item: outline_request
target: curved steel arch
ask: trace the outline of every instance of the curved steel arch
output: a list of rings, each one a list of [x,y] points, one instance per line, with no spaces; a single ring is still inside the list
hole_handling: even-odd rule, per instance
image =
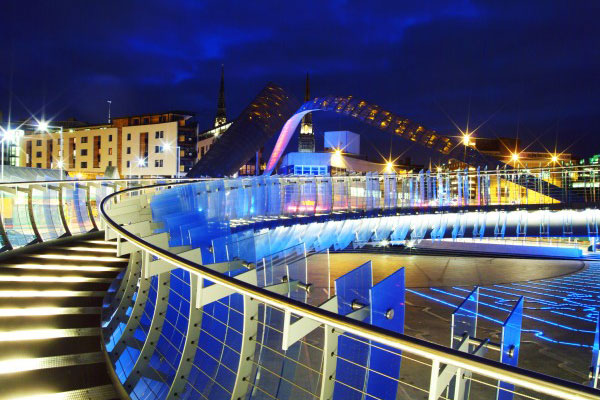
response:
[[[287,120],[281,131],[266,168],[265,175],[271,175],[289,142],[294,132],[305,114],[316,111],[327,111],[345,115],[356,119],[380,130],[399,136],[433,150],[437,151],[449,158],[464,159],[467,164],[474,165],[487,165],[491,167],[504,164],[489,158],[470,147],[461,146],[459,139],[441,135],[436,132],[406,118],[397,115],[378,106],[350,96],[328,96],[316,98],[303,104],[291,118]]]

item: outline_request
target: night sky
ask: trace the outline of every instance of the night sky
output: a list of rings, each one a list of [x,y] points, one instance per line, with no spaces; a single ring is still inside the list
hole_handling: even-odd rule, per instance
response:
[[[225,64],[227,117],[234,118],[269,80],[285,86],[301,99],[306,71],[311,74],[312,95],[353,94],[445,134],[459,134],[453,120],[461,129],[480,127],[477,136],[518,136],[533,149],[566,148],[582,156],[600,152],[598,143],[600,120],[600,1],[384,1],[213,1],[50,1],[2,0],[0,11],[0,107],[6,119],[10,103],[12,119],[26,118],[31,113],[57,119],[72,117],[89,122],[105,122],[108,100],[112,100],[113,116],[177,109],[193,111],[202,125],[209,125],[215,115],[220,64]],[[373,150],[372,145],[385,152],[390,143],[389,136],[368,130],[339,117],[315,116],[316,130],[351,128],[363,133],[363,148]],[[395,139],[393,153],[410,149],[404,141]]]

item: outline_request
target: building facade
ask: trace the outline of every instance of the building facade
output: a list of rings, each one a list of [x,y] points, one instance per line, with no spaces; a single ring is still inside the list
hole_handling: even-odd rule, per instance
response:
[[[111,124],[81,127],[49,132],[26,131],[19,144],[20,152],[19,165],[26,167],[60,169],[61,167],[72,176],[89,178],[102,175],[107,167],[116,167],[121,176],[182,176],[190,170],[196,160],[197,124],[188,122],[194,114],[178,111],[172,111],[163,113],[147,114],[114,118]]]

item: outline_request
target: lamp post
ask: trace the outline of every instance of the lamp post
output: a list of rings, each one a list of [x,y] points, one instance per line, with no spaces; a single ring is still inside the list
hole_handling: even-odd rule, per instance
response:
[[[180,146],[176,146],[176,150],[177,154],[176,155],[177,159],[176,170],[175,178],[179,178],[180,170]]]
[[[59,131],[60,137],[60,148],[59,153],[60,151],[58,165],[60,169],[60,176],[62,180],[64,173],[64,146],[63,131],[63,127],[61,126]]]

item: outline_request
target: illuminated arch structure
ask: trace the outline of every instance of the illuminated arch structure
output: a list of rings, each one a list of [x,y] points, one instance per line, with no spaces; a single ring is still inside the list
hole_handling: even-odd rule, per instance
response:
[[[378,106],[350,96],[327,96],[316,98],[303,104],[298,110],[285,124],[282,129],[266,168],[265,174],[270,175],[274,170],[293,134],[305,114],[316,111],[329,111],[348,116],[358,120],[385,132],[396,135],[438,152],[449,158],[464,159],[467,164],[475,166],[486,166],[494,168],[498,165],[505,166],[500,161],[492,159],[482,154],[472,147],[466,147],[462,145],[459,139],[441,135],[436,132],[406,118],[397,115]]]
[[[281,87],[270,82],[263,88],[253,100],[233,122],[226,132],[215,141],[208,152],[201,158],[187,175],[189,177],[199,177],[203,176],[220,177],[232,175],[239,171],[241,167],[259,151],[262,146],[277,132],[287,119],[291,117],[298,106],[299,102],[291,96]]]

